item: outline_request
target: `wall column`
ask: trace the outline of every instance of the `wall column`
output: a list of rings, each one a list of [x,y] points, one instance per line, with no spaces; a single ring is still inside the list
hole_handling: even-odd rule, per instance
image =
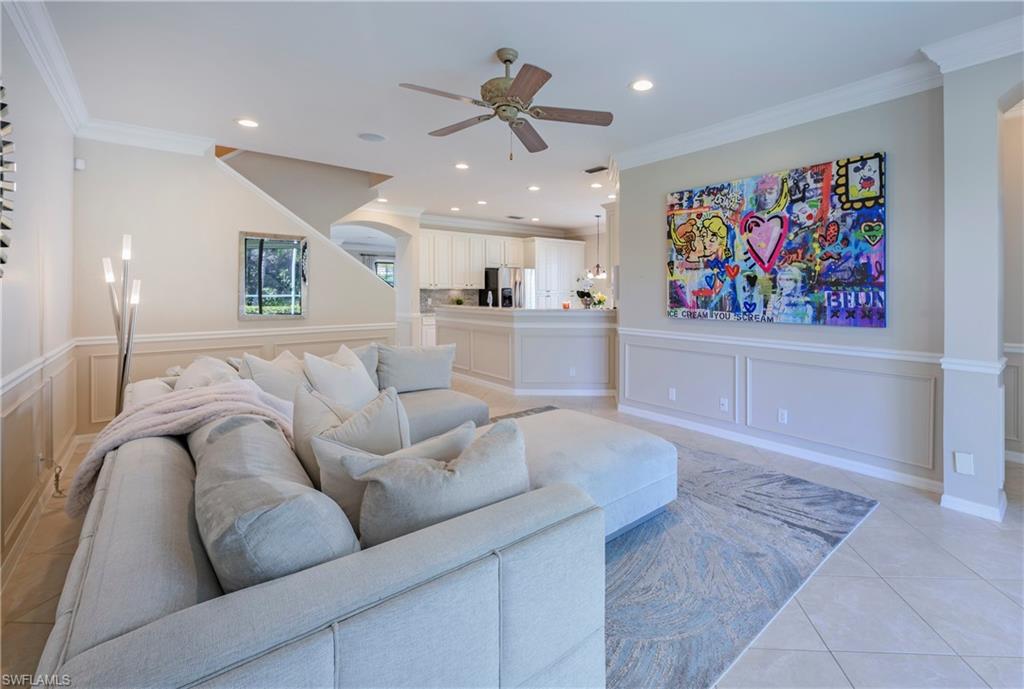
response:
[[[961,68],[938,59],[927,50],[944,71],[944,350],[941,362],[943,373],[943,456],[944,488],[942,506],[999,521],[1005,514],[1005,407],[1003,339],[1003,230],[1000,205],[999,122],[1005,96],[1021,82],[1021,54]]]
[[[420,345],[422,318],[420,313],[419,288],[419,252],[420,234],[418,233],[404,235],[396,238],[396,273],[395,278],[396,304],[397,340],[399,345]]]

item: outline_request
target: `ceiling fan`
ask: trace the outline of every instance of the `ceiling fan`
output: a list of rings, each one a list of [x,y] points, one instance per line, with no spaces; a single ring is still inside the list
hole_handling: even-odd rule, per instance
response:
[[[528,115],[536,119],[601,126],[608,126],[614,120],[611,112],[533,105],[531,100],[553,75],[545,70],[530,64],[524,64],[513,79],[510,73],[511,64],[518,58],[518,52],[510,48],[502,48],[496,51],[497,58],[505,65],[505,76],[489,79],[480,87],[481,99],[476,99],[414,84],[400,83],[401,87],[456,100],[492,110],[489,114],[481,115],[429,132],[431,136],[446,136],[496,117],[508,124],[513,132],[531,154],[544,150],[549,147],[530,122],[520,115]]]

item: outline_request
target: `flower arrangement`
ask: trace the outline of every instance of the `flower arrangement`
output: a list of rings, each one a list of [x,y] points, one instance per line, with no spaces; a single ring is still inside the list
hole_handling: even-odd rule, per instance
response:
[[[598,307],[604,307],[607,302],[607,298],[604,294],[599,291],[594,291],[592,295],[594,305]]]

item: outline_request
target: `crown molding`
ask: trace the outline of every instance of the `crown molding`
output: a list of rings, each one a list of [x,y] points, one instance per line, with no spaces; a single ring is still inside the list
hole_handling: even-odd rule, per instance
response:
[[[1024,51],[1024,17],[1017,16],[1010,19],[924,46],[921,50],[928,58],[938,66],[943,74],[1002,58]]]
[[[373,200],[353,211],[377,213],[416,218],[420,218],[424,209],[419,207],[405,206],[388,203],[386,204],[381,204]],[[335,223],[335,225],[346,224],[340,221]],[[358,224],[358,221],[353,221],[353,224]]]
[[[942,77],[934,65],[925,60],[862,80],[671,137],[622,152],[616,156],[619,170],[627,169],[711,148],[892,100],[942,86]]]
[[[529,237],[538,236],[560,238],[567,234],[568,230],[538,225],[531,223],[520,224],[509,222],[442,215],[438,214],[424,214],[419,217],[421,228],[445,230],[450,229],[473,232],[511,234]]]
[[[45,5],[41,2],[4,2],[3,6],[37,69],[72,132],[76,132],[90,118],[69,62]]]
[[[124,123],[105,120],[90,119],[76,133],[76,138],[95,140],[105,142],[198,156],[205,155],[214,145],[214,139]]]

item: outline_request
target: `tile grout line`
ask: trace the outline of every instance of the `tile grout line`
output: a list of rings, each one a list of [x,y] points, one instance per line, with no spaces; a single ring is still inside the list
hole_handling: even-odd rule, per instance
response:
[[[856,688],[854,684],[833,651],[831,650],[813,621],[796,596],[793,599],[821,642],[824,646],[838,668],[852,689]],[[811,581],[808,578],[808,583]]]

